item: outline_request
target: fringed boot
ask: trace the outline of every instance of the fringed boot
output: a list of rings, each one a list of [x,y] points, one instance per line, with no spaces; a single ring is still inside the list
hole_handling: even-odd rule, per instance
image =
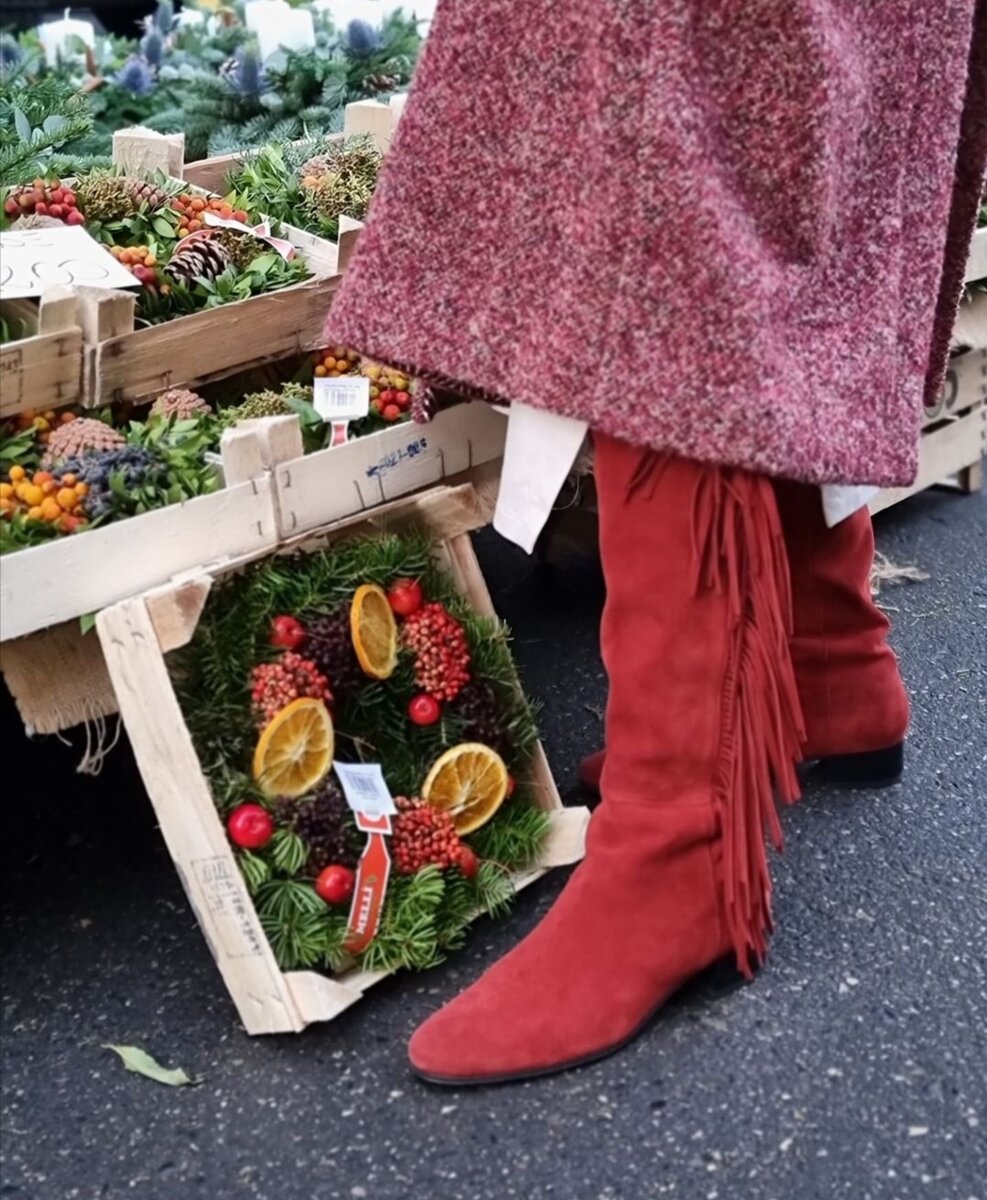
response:
[[[794,620],[791,650],[806,729],[804,757],[813,775],[824,781],[855,787],[882,787],[896,783],[902,774],[905,736],[909,719],[909,703],[895,656],[887,642],[889,621],[871,598],[870,577],[874,559],[874,537],[870,514],[863,508],[831,529],[825,525],[819,487],[785,481],[774,481],[791,570]],[[580,768],[580,782],[589,791],[598,792],[606,752],[600,751],[585,759]]]
[[[603,1057],[629,1042],[670,995],[703,969],[728,958],[749,977],[765,955],[772,920],[765,836],[780,846],[781,834],[773,792],[788,802],[798,797],[795,768],[803,731],[788,646],[791,619],[788,569],[774,492],[765,478],[651,454],[602,436],[596,440],[601,552],[608,591],[600,639],[611,685],[606,721],[609,753],[603,778],[604,799],[590,823],[586,857],[545,919],[528,938],[416,1032],[409,1047],[413,1069],[429,1081],[456,1085],[490,1083],[550,1073]]]

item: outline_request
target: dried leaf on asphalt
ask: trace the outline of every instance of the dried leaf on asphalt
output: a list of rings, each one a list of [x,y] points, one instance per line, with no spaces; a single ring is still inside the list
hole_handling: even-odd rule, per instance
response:
[[[102,1047],[118,1054],[127,1070],[135,1072],[162,1084],[175,1087],[182,1086],[193,1086],[201,1082],[201,1077],[190,1077],[182,1068],[168,1069],[162,1066],[153,1058],[139,1047],[107,1044]]]

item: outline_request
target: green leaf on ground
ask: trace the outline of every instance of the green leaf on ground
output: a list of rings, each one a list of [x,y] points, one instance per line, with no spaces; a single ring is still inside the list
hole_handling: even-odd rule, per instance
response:
[[[126,1069],[142,1075],[159,1083],[174,1087],[183,1086],[194,1086],[201,1082],[201,1077],[190,1077],[182,1068],[168,1069],[163,1067],[147,1053],[138,1047],[106,1044],[103,1048],[113,1051],[120,1057]]]

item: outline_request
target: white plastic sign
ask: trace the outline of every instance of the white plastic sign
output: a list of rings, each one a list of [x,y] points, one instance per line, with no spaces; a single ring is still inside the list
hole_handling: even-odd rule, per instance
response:
[[[0,299],[28,298],[40,296],[45,287],[82,285],[109,289],[138,287],[139,281],[80,226],[54,227],[17,232],[16,226],[0,234]]]
[[[370,404],[370,380],[364,376],[353,375],[336,377],[315,377],[314,382],[314,396],[313,403],[316,410],[327,423],[362,419],[368,415]]]

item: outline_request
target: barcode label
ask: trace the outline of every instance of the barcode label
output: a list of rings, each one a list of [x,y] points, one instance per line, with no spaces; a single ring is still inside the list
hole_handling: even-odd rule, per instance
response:
[[[334,768],[348,804],[353,812],[373,817],[396,814],[397,810],[384,778],[380,764],[351,764],[336,762]]]
[[[362,376],[341,376],[337,378],[320,377],[314,378],[314,394],[313,403],[316,410],[327,423],[343,420],[357,420],[365,417],[369,414],[370,396],[370,380]]]

